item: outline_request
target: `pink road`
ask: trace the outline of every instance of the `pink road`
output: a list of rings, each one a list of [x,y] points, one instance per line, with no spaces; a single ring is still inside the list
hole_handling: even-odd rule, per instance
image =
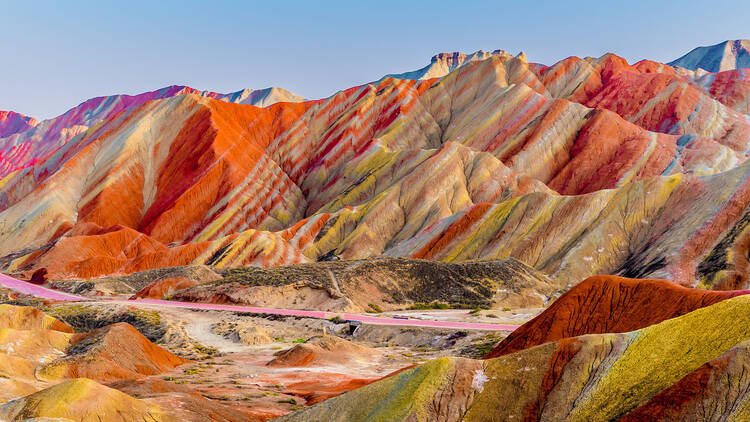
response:
[[[209,310],[268,314],[326,319],[337,317],[346,320],[358,321],[369,324],[432,327],[452,329],[465,329],[503,331],[514,331],[519,326],[513,325],[478,323],[451,321],[420,320],[388,318],[357,314],[332,312],[270,308],[254,307],[206,303],[182,302],[150,299],[128,300],[111,299],[101,300],[95,300],[46,288],[30,283],[15,279],[0,273],[0,285],[13,290],[40,298],[61,301],[78,302],[82,301],[118,303],[122,304],[180,308],[199,310]]]

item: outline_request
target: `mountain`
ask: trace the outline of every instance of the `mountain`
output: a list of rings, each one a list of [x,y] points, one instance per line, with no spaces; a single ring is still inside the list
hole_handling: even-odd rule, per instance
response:
[[[8,119],[8,129],[4,129],[3,114],[0,113],[0,178],[15,171],[26,168],[45,158],[51,156],[75,138],[100,123],[109,119],[122,112],[139,106],[153,100],[169,98],[190,93],[229,102],[253,105],[263,107],[281,101],[298,102],[304,99],[281,88],[269,88],[261,90],[244,90],[229,94],[221,94],[209,91],[199,91],[186,86],[172,86],[132,96],[128,95],[116,95],[89,99],[58,117],[38,122],[32,119],[27,123],[28,128],[24,130],[17,121],[24,116]],[[11,132],[10,127],[15,127],[18,129]]]
[[[282,88],[273,87],[269,88],[256,90],[247,89],[227,94],[219,94],[208,91],[201,92],[202,96],[213,98],[232,103],[245,104],[261,107],[266,107],[279,102],[301,102],[306,100],[304,98]]]
[[[0,138],[6,137],[16,133],[25,131],[35,126],[39,123],[36,119],[11,111],[0,111]]]
[[[176,86],[137,95],[95,98],[43,123],[6,115],[8,136],[0,138],[0,271],[92,299],[87,303],[61,304],[3,290],[0,320],[0,418],[138,419],[169,420],[413,420],[746,420],[750,414],[750,295],[750,80],[744,68],[723,70],[724,63],[742,61],[742,41],[730,52],[693,54],[677,66],[645,60],[632,64],[613,54],[540,64],[501,51],[439,54],[428,67],[342,90],[328,98],[308,101],[279,88],[223,94]],[[234,312],[229,304],[281,308]],[[715,73],[696,64],[716,63]]]
[[[247,265],[272,266],[310,262],[329,256],[347,259],[406,257],[454,262],[513,257],[569,287],[595,273],[664,278],[684,284],[720,288],[742,288],[748,281],[743,254],[728,250],[744,250],[744,211],[748,204],[746,151],[750,150],[750,119],[722,101],[726,98],[667,65],[645,61],[633,65],[609,53],[597,59],[571,57],[551,66],[531,65],[521,58],[499,55],[470,61],[441,78],[424,80],[390,78],[339,92],[328,99],[255,108],[187,93],[134,105],[85,131],[33,165],[6,178],[0,188],[0,255],[7,269],[28,275],[44,267],[53,279],[82,278],[193,264],[207,264],[223,268]]]
[[[695,48],[685,55],[667,64],[673,66],[677,66],[692,70],[702,69],[709,72],[720,72],[744,68],[750,68],[750,40],[728,40],[715,45]]]
[[[446,75],[464,64],[474,61],[481,61],[493,56],[506,57],[511,57],[510,54],[502,50],[495,50],[491,52],[485,52],[482,49],[470,54],[466,54],[461,52],[443,53],[439,53],[431,58],[430,64],[420,69],[413,71],[396,74],[390,74],[385,76],[400,79],[411,79],[418,80],[442,77]],[[526,57],[521,52],[518,57]]]

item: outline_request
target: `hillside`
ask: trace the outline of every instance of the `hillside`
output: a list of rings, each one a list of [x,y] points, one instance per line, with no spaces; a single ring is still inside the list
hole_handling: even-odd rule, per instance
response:
[[[546,343],[589,334],[620,333],[638,330],[719,302],[733,297],[750,293],[750,291],[714,291],[686,288],[664,280],[632,279],[610,276],[595,276],[582,281],[559,298],[539,315],[513,332],[488,354],[486,358],[498,357]]]
[[[748,296],[740,296],[637,331],[624,334],[596,334],[562,340],[485,361],[451,358],[434,360],[279,419],[283,421],[327,420],[332,421],[440,420],[451,421],[560,420],[576,421],[626,419],[639,420],[637,415],[655,417],[649,420],[668,420],[673,415],[703,415],[710,418],[742,418],[746,413],[746,382],[743,369],[745,343],[750,335],[745,325],[750,303]],[[727,379],[725,384],[713,383],[704,391],[690,388],[688,379],[697,377],[694,372],[704,373],[720,362],[728,362],[728,367],[714,369]],[[665,401],[670,394],[680,396],[678,401]],[[699,403],[703,403],[703,411],[691,412]]]
[[[427,306],[435,304],[466,308],[541,307],[556,296],[558,289],[546,276],[513,259],[453,264],[419,260],[389,258],[358,261],[333,261],[263,269],[250,267],[226,270],[221,280],[206,283],[174,293],[172,298],[179,301],[229,303],[297,309],[324,309],[359,312],[402,309],[417,305]]]
[[[311,262],[327,255],[352,260],[383,256],[422,258],[451,262],[512,257],[567,285],[597,273],[666,278],[682,284],[741,289],[747,281],[743,256],[745,153],[750,147],[750,125],[732,93],[744,84],[740,74],[723,75],[724,85],[709,85],[666,65],[645,61],[631,65],[611,53],[596,59],[571,57],[551,66],[533,65],[518,57],[492,54],[473,58],[441,78],[414,80],[388,78],[341,92],[324,100],[254,107],[169,91],[165,98],[133,105],[65,143],[55,154],[5,178],[0,188],[0,215],[6,228],[0,232],[0,254],[6,270],[26,275],[44,267],[53,279],[86,278],[192,264],[206,264],[223,268],[250,265],[266,267]]]
[[[692,70],[702,69],[709,72],[720,72],[737,69],[746,68],[750,68],[750,40],[729,40],[715,45],[703,47],[698,47],[681,57],[669,63],[671,66],[677,66]]]

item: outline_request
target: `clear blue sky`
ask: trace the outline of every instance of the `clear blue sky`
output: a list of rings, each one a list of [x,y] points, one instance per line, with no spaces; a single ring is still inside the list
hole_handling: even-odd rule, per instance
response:
[[[0,110],[13,110],[41,118],[52,117],[90,97],[119,93],[132,94],[174,84],[182,84],[226,93],[244,88],[283,87],[309,98],[321,98],[345,88],[377,79],[385,74],[413,70],[426,65],[433,54],[444,51],[465,51],[504,49],[513,53],[524,50],[530,60],[549,64],[571,55],[596,56],[611,51],[633,62],[645,58],[668,62],[697,46],[714,44],[727,39],[750,38],[750,0],[622,1],[475,1],[471,0],[419,2],[399,1],[259,1],[132,1],[128,2],[0,0]]]

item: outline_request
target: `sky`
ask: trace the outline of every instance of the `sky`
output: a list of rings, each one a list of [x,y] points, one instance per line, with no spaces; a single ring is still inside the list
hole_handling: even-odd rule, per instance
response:
[[[148,1],[130,0],[126,2],[0,0],[0,110],[12,110],[42,119],[51,118],[91,97],[115,94],[134,94],[176,84],[220,92],[279,86],[311,99],[326,97],[342,89],[379,79],[386,74],[415,70],[428,64],[431,56],[441,52],[503,49],[514,54],[523,50],[530,61],[550,64],[569,56],[599,56],[609,51],[624,57],[632,63],[643,58],[669,62],[698,46],[715,44],[727,39],[750,39],[750,4],[747,0],[675,1],[668,0],[526,1],[322,1]]]

